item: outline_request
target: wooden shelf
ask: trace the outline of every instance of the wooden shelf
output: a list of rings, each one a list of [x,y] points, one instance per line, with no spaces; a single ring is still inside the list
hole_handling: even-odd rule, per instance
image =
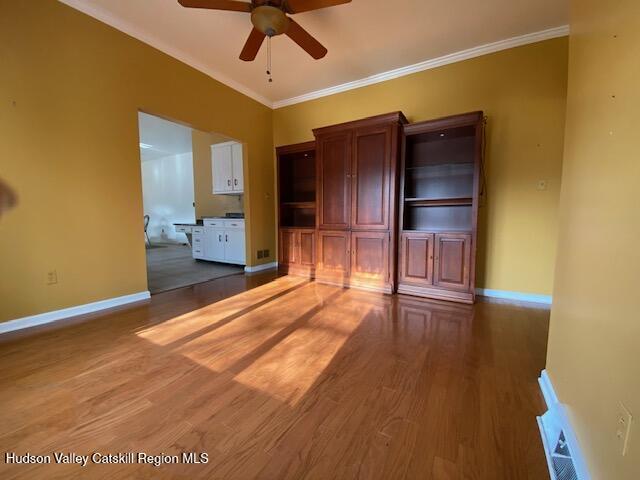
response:
[[[316,204],[315,202],[283,202],[280,204],[284,207],[301,208],[315,208]]]
[[[472,198],[466,197],[464,198],[434,199],[420,198],[405,198],[405,202],[413,206],[469,206],[473,204]]]

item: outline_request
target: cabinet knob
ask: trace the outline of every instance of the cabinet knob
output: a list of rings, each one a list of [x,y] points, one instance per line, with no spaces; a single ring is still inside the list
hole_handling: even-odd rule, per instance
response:
[[[234,185],[236,185],[237,187],[238,183],[237,179],[234,179]]]
[[[220,233],[219,238],[219,242],[223,241],[222,240],[222,236]]]
[[[227,180],[228,187],[229,186],[231,186],[231,180]]]
[[[229,235],[225,234],[225,242],[228,242],[228,236]]]

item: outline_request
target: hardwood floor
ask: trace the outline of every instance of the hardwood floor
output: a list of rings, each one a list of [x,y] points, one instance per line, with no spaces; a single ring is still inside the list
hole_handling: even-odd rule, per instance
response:
[[[536,379],[544,365],[549,311],[487,303],[466,306],[341,289],[295,277],[236,276],[154,296],[149,303],[121,309],[33,335],[0,338],[0,451],[21,454],[145,452],[149,454],[179,455],[183,452],[209,453],[207,464],[170,464],[157,467],[142,464],[34,465],[0,464],[1,478],[63,478],[356,479],[548,479],[548,475],[535,417],[544,410]]]

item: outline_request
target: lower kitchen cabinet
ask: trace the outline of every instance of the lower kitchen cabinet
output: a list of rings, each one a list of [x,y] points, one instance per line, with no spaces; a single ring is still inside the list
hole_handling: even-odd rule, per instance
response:
[[[196,228],[194,227],[192,236],[193,258],[205,260],[244,265],[246,262],[245,245],[246,245],[244,220],[208,219],[204,219],[204,227],[198,227],[203,233],[196,233]]]

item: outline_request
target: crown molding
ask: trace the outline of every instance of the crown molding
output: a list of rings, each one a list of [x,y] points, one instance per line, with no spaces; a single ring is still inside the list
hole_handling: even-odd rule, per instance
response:
[[[184,51],[180,50],[157,38],[142,31],[133,25],[118,18],[98,7],[94,5],[88,4],[82,0],[57,0],[62,3],[94,18],[132,37],[133,37],[207,75],[217,81],[257,101],[270,108],[273,108],[273,104],[270,100],[218,71],[207,66],[198,61]]]
[[[273,108],[276,109],[367,86],[419,72],[466,60],[492,53],[520,46],[569,35],[569,25],[561,26],[527,34],[475,47],[407,66],[374,75],[350,82],[311,92],[291,98],[273,102]]]
[[[298,96],[276,101],[272,101],[220,72],[200,62],[185,52],[170,45],[154,36],[147,34],[128,22],[123,21],[95,5],[88,4],[83,0],[57,0],[62,3],[86,14],[151,46],[201,72],[229,87],[251,98],[272,109],[276,109],[375,84],[427,70],[512,48],[551,39],[569,35],[569,26],[565,25],[506,39],[431,59],[411,65],[384,72],[346,83],[306,93]]]

